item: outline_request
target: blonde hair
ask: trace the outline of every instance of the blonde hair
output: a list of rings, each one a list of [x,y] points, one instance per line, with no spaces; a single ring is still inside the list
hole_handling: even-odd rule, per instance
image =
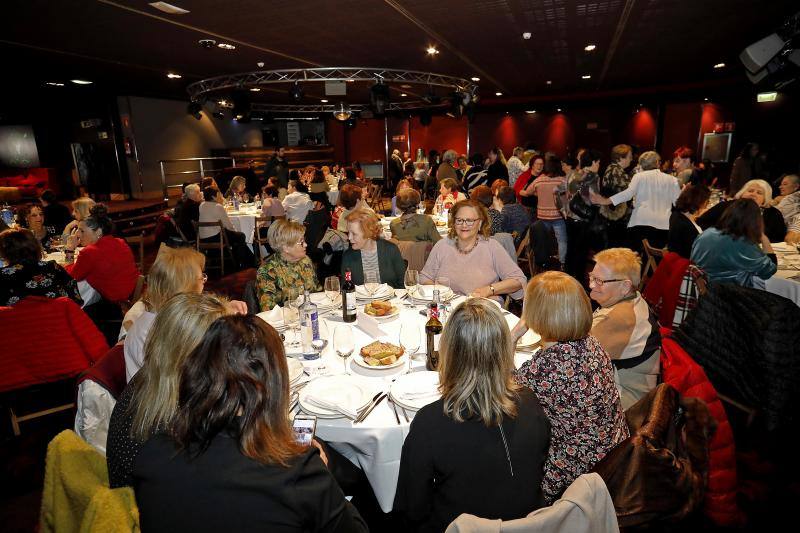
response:
[[[459,211],[466,206],[475,209],[481,222],[481,227],[479,231],[479,236],[483,236],[484,238],[488,239],[490,235],[491,225],[487,209],[483,204],[476,200],[472,199],[458,201],[449,211],[449,224],[448,237],[451,239],[456,239],[455,219]]]
[[[354,221],[360,224],[365,237],[375,240],[378,239],[382,231],[379,218],[373,211],[362,208],[357,208],[352,211],[345,217],[349,227]]]
[[[71,205],[74,211],[80,215],[80,220],[87,219],[90,215],[90,211],[92,207],[96,205],[96,202],[92,199],[88,197],[82,197],[73,201]]]
[[[592,324],[592,315],[591,304],[585,291],[578,281],[565,273],[552,271],[537,275],[531,280],[526,288],[522,315],[526,325],[541,336],[543,340],[563,342],[580,339],[589,334]]]
[[[268,232],[268,242],[273,249],[279,252],[294,245],[304,238],[305,231],[305,227],[298,222],[287,219],[280,219],[270,225]]]
[[[232,196],[237,190],[238,186],[241,185],[246,187],[246,180],[242,175],[237,175],[232,178],[225,196],[228,197]]]
[[[147,278],[147,287],[144,300],[149,310],[157,313],[170,298],[176,294],[184,292],[195,292],[198,282],[196,271],[193,267],[197,267],[202,274],[205,264],[205,256],[193,249],[188,247],[178,248],[163,247],[149,271]]]
[[[206,331],[216,319],[229,314],[226,300],[209,294],[183,293],[170,298],[156,317],[146,339],[144,350],[144,364],[131,382],[134,389],[133,400],[129,408],[133,418],[131,436],[143,441],[150,437],[152,433],[168,426],[177,410],[182,365],[189,354],[200,344]]]
[[[646,151],[640,155],[638,162],[642,170],[647,170],[656,169],[659,167],[660,157],[658,153],[654,151]]]
[[[641,259],[639,255],[631,249],[625,248],[610,248],[595,254],[594,259],[596,263],[601,263],[610,270],[613,276],[617,277],[621,277],[630,281],[634,289],[639,286],[641,275]]]
[[[445,415],[458,422],[477,416],[487,427],[501,423],[504,416],[515,417],[517,412],[515,399],[518,386],[513,379],[514,363],[514,343],[506,321],[495,304],[483,299],[471,298],[456,307],[445,325],[440,342],[439,377]]]
[[[758,207],[764,207],[769,205],[772,201],[772,189],[770,185],[767,181],[760,179],[753,179],[746,182],[742,188],[735,194],[734,198],[739,200],[749,187],[756,185],[762,189],[764,193],[764,203]]]

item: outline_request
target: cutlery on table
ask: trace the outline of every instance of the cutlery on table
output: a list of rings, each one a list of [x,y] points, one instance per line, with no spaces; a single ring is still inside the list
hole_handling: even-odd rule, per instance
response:
[[[393,413],[394,413],[396,420],[398,425],[400,425],[400,420],[397,411],[397,404],[390,398],[392,397],[387,397],[387,402],[391,404]]]
[[[387,393],[381,393],[378,398],[371,403],[360,415],[359,417],[354,420],[354,423],[359,423],[364,421],[369,415],[372,411],[382,400],[388,396]]]

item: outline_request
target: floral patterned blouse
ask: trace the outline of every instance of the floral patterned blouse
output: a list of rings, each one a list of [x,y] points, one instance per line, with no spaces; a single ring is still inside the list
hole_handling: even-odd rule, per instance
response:
[[[65,270],[54,261],[47,261],[41,260],[36,262],[26,261],[0,268],[0,306],[12,306],[24,298],[31,295],[55,298],[64,296],[72,299],[79,305],[83,304],[76,282]]]
[[[551,423],[551,440],[542,483],[543,494],[548,504],[552,504],[577,477],[588,472],[614,447],[630,435],[614,379],[614,372],[609,356],[594,337],[588,336],[578,340],[557,343],[543,349],[516,371],[515,376],[517,382],[532,389]]]
[[[276,305],[282,305],[288,297],[288,290],[294,290],[301,294],[305,285],[312,293],[322,290],[318,282],[314,266],[310,259],[306,256],[299,261],[292,263],[283,259],[280,253],[274,253],[258,268],[256,282],[260,308],[263,312],[270,310]]]

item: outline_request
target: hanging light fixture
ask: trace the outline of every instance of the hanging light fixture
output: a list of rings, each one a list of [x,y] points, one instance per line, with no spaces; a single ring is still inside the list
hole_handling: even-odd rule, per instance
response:
[[[346,121],[351,117],[352,113],[350,107],[345,102],[341,102],[337,104],[333,112],[333,115],[336,120],[342,121]]]

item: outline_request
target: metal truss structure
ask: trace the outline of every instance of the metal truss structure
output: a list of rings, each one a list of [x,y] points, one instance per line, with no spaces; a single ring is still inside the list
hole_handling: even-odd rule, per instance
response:
[[[248,89],[279,84],[339,82],[364,82],[394,84],[410,84],[429,88],[438,87],[448,89],[447,93],[458,93],[469,95],[474,101],[478,88],[476,84],[466,79],[434,73],[396,69],[357,67],[329,67],[325,68],[291,69],[246,72],[205,79],[191,84],[186,88],[192,102],[202,102],[229,91]],[[333,112],[339,104],[277,104],[252,102],[253,111],[292,113],[308,113]],[[398,111],[442,107],[449,104],[438,96],[414,100],[390,101],[386,107],[386,111]],[[365,103],[347,102],[352,111],[357,112],[368,109],[370,105]]]

